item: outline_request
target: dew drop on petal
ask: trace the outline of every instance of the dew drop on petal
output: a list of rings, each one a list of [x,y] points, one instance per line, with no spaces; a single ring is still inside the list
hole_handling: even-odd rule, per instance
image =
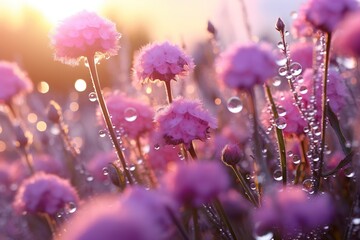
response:
[[[160,145],[159,144],[155,144],[154,147],[155,150],[159,150],[160,149]]]
[[[287,125],[286,120],[284,117],[280,117],[276,119],[275,121],[275,125],[278,129],[282,129],[281,130],[286,128]]]
[[[243,108],[243,104],[239,97],[231,97],[227,102],[227,106],[228,110],[232,113],[237,113],[241,112]]]
[[[138,115],[136,109],[131,107],[129,107],[125,109],[124,112],[124,117],[126,121],[131,122],[135,121],[137,119]]]
[[[95,102],[97,100],[97,96],[95,92],[91,92],[88,97],[90,98],[88,99],[92,102]]]

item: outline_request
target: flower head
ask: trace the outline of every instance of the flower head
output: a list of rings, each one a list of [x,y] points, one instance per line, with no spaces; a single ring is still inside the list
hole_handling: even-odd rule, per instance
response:
[[[40,172],[23,181],[15,197],[14,204],[14,208],[20,213],[25,211],[31,213],[47,213],[51,215],[55,214],[62,209],[68,205],[66,204],[72,203],[77,204],[79,200],[76,190],[72,187],[68,181],[55,175],[47,174]]]
[[[234,45],[221,55],[220,59],[217,62],[217,70],[219,79],[228,87],[231,88],[243,90],[248,90],[257,84],[263,84],[268,79],[276,75],[276,69],[277,69],[275,56],[272,52],[270,46],[266,44],[260,44],[250,43],[246,45],[238,44]]]
[[[301,41],[290,45],[290,53],[291,59],[295,62],[299,63],[301,65],[302,69],[311,68],[312,68],[313,63],[313,44],[310,42],[305,42]]]
[[[152,108],[148,105],[138,100],[132,98],[128,98],[123,95],[119,94],[114,94],[116,95],[111,95],[106,98],[106,102],[109,112],[112,117],[112,123],[118,128],[123,128],[125,132],[128,136],[132,138],[136,138],[145,133],[152,131],[153,127],[153,122],[154,112]],[[100,119],[103,120],[103,118]]]
[[[192,140],[198,139],[204,141],[207,139],[209,130],[211,127],[212,129],[217,128],[216,119],[203,109],[202,105],[199,101],[193,100],[186,100],[181,98],[177,98],[168,106],[161,110],[157,112],[155,119],[159,126],[159,134],[163,137],[165,144],[171,145],[175,145],[183,143],[188,147],[189,147]]]
[[[108,179],[108,178],[104,173],[104,168],[106,168],[110,162],[111,163],[112,163],[117,160],[116,154],[112,151],[108,152],[103,152],[97,153],[94,157],[90,159],[89,163],[87,165],[87,169],[92,176],[99,181],[104,181]]]
[[[55,59],[63,62],[67,64],[78,64],[80,57],[92,57],[96,54],[102,54],[110,56],[116,55],[119,48],[118,40],[120,36],[116,29],[115,24],[108,20],[99,16],[95,13],[86,11],[82,11],[62,21],[53,32],[51,37],[51,41],[55,51]]]
[[[0,103],[8,102],[10,100],[15,96],[23,92],[29,92],[33,90],[33,85],[26,73],[21,70],[16,63],[13,63],[5,61],[0,61],[0,82],[1,86],[0,93]]]
[[[142,48],[136,55],[134,61],[134,74],[137,79],[141,81],[145,81],[150,80],[152,81],[157,80],[169,82],[169,81],[174,80],[178,77],[185,76],[194,68],[194,64],[192,59],[183,52],[179,47],[168,42],[161,43],[157,43],[149,44]]]
[[[349,56],[360,57],[360,44],[358,40],[360,36],[360,10],[355,13],[349,14],[339,25],[336,32],[335,32],[333,44],[335,50],[341,54]]]
[[[262,235],[271,231],[275,228],[278,229],[283,236],[293,236],[299,232],[309,232],[319,227],[325,226],[331,222],[334,214],[334,207],[330,197],[326,194],[314,196],[309,199],[308,194],[298,187],[290,187],[288,188],[282,188],[264,196],[264,200],[262,206],[254,212],[253,217],[256,227],[255,231],[259,234]]]
[[[120,199],[114,196],[104,196],[93,199],[81,206],[76,215],[65,224],[66,233],[62,235],[61,240],[94,240],[101,239],[108,240],[112,239],[135,240],[170,239],[166,233],[170,230],[162,227],[169,221],[165,207],[166,203],[162,200],[163,196],[155,192],[137,188],[127,188]]]
[[[186,205],[194,207],[198,207],[202,204],[207,203],[222,193],[226,191],[229,185],[229,180],[226,172],[223,166],[216,162],[204,161],[199,161],[195,162],[183,163],[174,164],[169,172],[165,174],[162,180],[163,188],[176,200],[182,205]]]
[[[305,15],[305,19],[316,28],[326,32],[332,32],[335,28],[338,23],[342,20],[347,13],[356,9],[358,5],[356,0],[341,0],[333,1],[329,2],[328,0],[308,0],[301,9]]]

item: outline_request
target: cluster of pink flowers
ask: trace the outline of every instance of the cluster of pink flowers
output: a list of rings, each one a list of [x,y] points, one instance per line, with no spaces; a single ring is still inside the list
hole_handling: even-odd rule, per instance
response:
[[[121,36],[117,31],[114,23],[106,19],[101,17],[95,13],[86,11],[82,11],[75,15],[63,20],[54,31],[51,37],[55,52],[55,59],[68,64],[77,64],[80,57],[92,57],[96,54],[106,54],[110,56],[117,54],[119,47],[118,40]]]
[[[138,80],[143,81],[152,80],[150,81],[159,80],[169,82],[172,80],[176,80],[177,77],[185,76],[194,68],[194,64],[192,59],[183,52],[179,47],[168,42],[159,43],[149,44],[142,48],[135,57],[134,62],[134,72],[135,76]]]
[[[18,94],[32,91],[33,85],[31,81],[25,72],[19,68],[19,66],[15,63],[4,61],[0,61],[0,81],[1,85],[0,96],[0,102],[5,103],[9,101]]]
[[[17,212],[22,213],[22,212],[37,213],[46,213],[50,215],[53,215],[64,209],[70,203],[74,204],[78,204],[79,198],[75,189],[71,185],[69,181],[61,178],[55,175],[47,174],[40,172],[23,181],[15,197],[14,206]]]
[[[189,148],[192,141],[196,139],[204,141],[207,139],[210,129],[213,129],[217,127],[216,119],[209,114],[206,110],[204,110],[202,105],[199,101],[182,99],[181,97],[173,101],[170,105],[157,112],[155,119],[158,124],[158,129],[159,133],[163,138],[165,144],[176,145],[183,143]]]
[[[270,78],[276,76],[276,60],[270,46],[264,43],[260,44],[250,43],[246,45],[240,44],[236,44],[230,47],[226,52],[222,53],[220,58],[217,63],[217,67],[218,77],[227,87],[235,89],[245,90],[249,90],[253,87],[258,84],[260,85]]]

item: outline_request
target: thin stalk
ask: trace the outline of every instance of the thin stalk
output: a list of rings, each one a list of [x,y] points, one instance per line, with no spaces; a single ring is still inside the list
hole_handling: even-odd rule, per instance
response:
[[[248,40],[252,41],[252,35],[251,26],[249,22],[248,14],[246,5],[244,1],[245,0],[239,0],[239,1],[241,5],[241,9],[243,17],[243,21],[244,23],[247,36]]]
[[[321,130],[321,142],[320,146],[319,163],[319,168],[316,174],[316,179],[314,188],[314,192],[317,193],[319,189],[320,185],[322,170],[323,170],[324,156],[325,139],[326,135],[326,129],[327,107],[327,82],[328,76],[329,60],[331,40],[331,33],[326,33],[326,43],[324,65],[324,73],[322,81],[322,109]]]
[[[297,169],[296,172],[295,181],[294,179],[294,184],[296,184],[300,183],[304,179],[305,173],[305,168],[307,163],[306,156],[306,144],[304,139],[302,139],[300,143],[301,145],[301,160],[300,164]]]
[[[170,208],[166,207],[166,209],[173,223],[175,224],[184,240],[190,240],[182,225],[178,219],[176,217]]]
[[[230,166],[234,172],[239,181],[243,188],[245,192],[245,194],[250,201],[251,202],[255,205],[253,206],[259,207],[259,205],[258,201],[251,190],[247,184],[245,180],[241,174],[238,170],[235,165],[231,165],[233,166]]]
[[[87,57],[90,73],[94,88],[95,91],[97,96],[97,99],[99,103],[101,111],[112,141],[116,150],[117,155],[119,159],[124,170],[125,175],[128,180],[129,184],[133,185],[133,180],[129,171],[127,167],[126,161],[120,146],[119,142],[117,141],[117,137],[112,124],[110,116],[101,90],[101,87],[97,71],[95,64],[94,58],[93,56]]]
[[[198,159],[194,146],[192,141],[190,144],[190,146],[188,150],[193,160],[197,160]]]
[[[46,220],[46,221],[48,225],[53,237],[55,237],[56,230],[57,226],[56,228],[56,222],[54,220],[49,214],[45,213],[40,215]]]
[[[25,147],[21,149],[25,159],[26,164],[28,167],[30,171],[30,172],[32,176],[35,172],[35,170],[33,166],[32,156]]]
[[[277,138],[278,150],[279,148],[280,163],[282,171],[282,179],[283,185],[286,185],[287,181],[287,173],[286,156],[286,152],[285,143],[282,130],[276,127],[275,126],[275,130]],[[272,96],[270,88],[267,84],[265,84],[265,88],[271,107],[273,115],[275,119],[278,119],[279,117],[277,110],[276,105]]]
[[[159,184],[157,184],[157,179],[155,174],[149,163],[148,159],[144,157],[141,147],[140,139],[138,136],[136,139],[136,146],[138,150],[139,154],[141,158],[144,162],[144,166],[143,164],[145,170],[148,174],[149,178],[150,181],[152,186],[155,187]]]
[[[261,173],[265,174],[265,181],[266,183],[269,178],[269,174],[267,170],[267,166],[266,162],[263,158],[262,151],[262,145],[259,134],[259,129],[258,116],[256,108],[256,101],[254,89],[252,88],[249,92],[250,96],[249,101],[250,99],[250,113],[252,113],[253,117],[253,134],[254,146],[253,144],[254,150],[255,159],[257,162]]]
[[[166,91],[168,102],[170,105],[172,102],[173,101],[171,88],[170,81],[164,81],[165,86],[166,90]]]
[[[199,224],[199,217],[198,210],[197,208],[193,208],[192,211],[193,222],[194,230],[194,239],[196,240],[200,240],[201,238],[201,234]]]
[[[237,240],[237,237],[229,219],[225,212],[225,211],[221,203],[217,198],[214,202],[214,204],[216,208],[220,214],[221,217],[225,223],[227,227],[228,228],[233,240]]]

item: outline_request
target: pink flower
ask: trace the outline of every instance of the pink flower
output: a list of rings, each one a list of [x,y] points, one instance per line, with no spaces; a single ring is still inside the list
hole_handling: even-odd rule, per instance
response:
[[[27,179],[22,182],[15,197],[14,203],[14,207],[17,212],[21,213],[25,211],[31,213],[47,213],[51,215],[55,214],[71,203],[73,204],[77,204],[79,200],[76,190],[72,187],[68,181],[57,176],[56,175],[46,174],[42,172],[39,172]]]
[[[38,154],[40,155],[35,155],[33,158],[33,166],[36,172],[40,171],[51,174],[62,175],[64,174],[64,167],[60,162],[60,161],[48,155],[44,154]]]
[[[358,40],[360,36],[360,10],[358,12],[348,15],[343,22],[340,23],[335,33],[334,38],[333,45],[335,50],[340,53],[349,56],[360,57],[360,44]]]
[[[185,205],[193,207],[197,207],[201,205],[209,202],[227,190],[229,186],[229,181],[228,176],[224,168],[224,166],[217,162],[213,161],[202,161],[174,164],[164,176],[162,180],[162,188],[167,192],[181,205]]]
[[[306,121],[302,117],[297,106],[293,104],[295,104],[292,93],[288,91],[282,92],[276,92],[273,97],[278,107],[277,111],[280,112],[279,119],[273,119],[275,126],[277,122],[282,122],[286,123],[286,127],[282,130],[284,134],[290,136],[294,134],[299,135],[304,133],[304,129],[307,125]],[[270,118],[273,118],[268,111],[268,106],[263,111],[261,117],[262,121],[265,126],[269,127],[270,123]]]
[[[111,95],[106,98],[106,102],[109,112],[112,117],[112,122],[118,129],[123,128],[125,132],[128,136],[132,138],[136,138],[148,132],[152,131],[154,126],[153,121],[154,113],[152,108],[148,105],[140,101],[133,98],[128,98],[123,95],[119,94],[114,94],[116,95]],[[104,118],[101,118],[102,123]]]
[[[300,232],[304,233],[309,232],[319,227],[325,226],[331,222],[334,215],[334,208],[330,196],[326,194],[318,195],[310,197],[299,187],[289,187],[271,191],[265,195],[262,206],[254,211],[253,218],[256,227],[255,231],[259,234],[262,235],[276,229],[281,233],[284,238],[294,236]]]
[[[96,240],[100,239],[109,240],[113,239],[132,240],[173,239],[167,234],[174,229],[167,225],[170,220],[166,211],[167,203],[164,196],[152,190],[149,191],[136,187],[126,189],[120,198],[113,196],[104,196],[93,199],[81,206],[76,215],[66,223],[64,227],[67,231],[62,235],[61,240]]]
[[[117,160],[117,158],[116,154],[112,151],[108,152],[103,152],[97,153],[94,157],[90,159],[89,163],[87,165],[87,169],[91,175],[92,176],[96,179],[100,181],[104,181],[108,179],[108,178],[104,173],[104,168],[106,168],[110,162],[111,163],[112,163]]]
[[[108,20],[99,16],[95,13],[86,11],[82,11],[62,21],[57,27],[52,34],[51,41],[55,51],[55,59],[67,64],[78,64],[80,57],[92,57],[96,54],[104,54],[108,56],[112,56],[117,54],[119,47],[118,40],[120,36],[116,29],[115,24]]]
[[[250,43],[246,45],[240,44],[234,45],[221,55],[217,62],[217,67],[218,77],[227,87],[242,90],[248,90],[257,84],[263,84],[268,79],[276,75],[276,59],[269,45],[265,44],[260,44]]]
[[[169,105],[163,109],[157,112],[155,119],[158,124],[159,129],[159,133],[163,138],[166,144],[171,145],[175,145],[183,143],[188,147],[189,147],[192,140],[198,139],[202,141],[206,140],[208,136],[209,130],[211,127],[212,129],[217,128],[216,119],[209,114],[206,110],[204,110],[202,105],[199,101],[193,100],[186,100],[181,98],[177,98]]]
[[[310,37],[315,33],[316,29],[306,20],[306,16],[305,12],[307,5],[305,5],[305,4],[301,6],[297,16],[294,20],[291,27],[291,31],[292,35],[296,38],[306,37]]]
[[[16,63],[13,63],[5,61],[0,61],[0,82],[1,86],[0,91],[0,103],[4,103],[9,102],[12,98],[21,93],[24,93],[32,91],[33,85],[26,73],[21,70]]]
[[[176,80],[177,77],[186,76],[194,67],[193,60],[182,51],[179,47],[168,42],[164,42],[162,43],[157,43],[149,44],[142,48],[136,55],[134,59],[134,74],[137,79],[144,82],[144,81],[151,80],[151,81],[158,80],[169,82],[171,80]]]
[[[335,1],[321,0],[308,0],[304,5],[304,7],[300,10],[304,12],[306,20],[310,23],[316,28],[322,30],[326,32],[331,32],[335,29],[336,25],[340,22],[347,13],[351,11],[356,9],[358,5],[355,0],[339,0]]]
[[[290,45],[290,56],[293,61],[298,63],[301,65],[302,69],[311,68],[312,68],[313,58],[313,44],[310,42],[305,42],[301,41]]]

